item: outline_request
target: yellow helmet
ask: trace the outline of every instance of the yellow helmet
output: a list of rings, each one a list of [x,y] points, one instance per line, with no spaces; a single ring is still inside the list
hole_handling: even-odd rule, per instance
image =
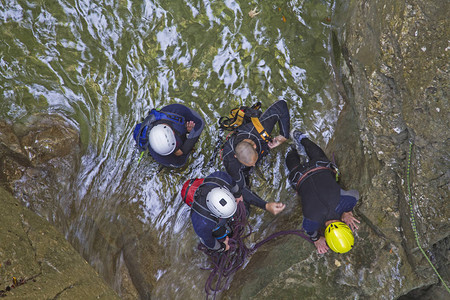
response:
[[[354,238],[353,234],[351,230],[345,223],[341,222],[333,222],[326,227],[325,232],[325,238],[328,245],[334,252],[341,253],[345,253],[352,249],[354,242]]]

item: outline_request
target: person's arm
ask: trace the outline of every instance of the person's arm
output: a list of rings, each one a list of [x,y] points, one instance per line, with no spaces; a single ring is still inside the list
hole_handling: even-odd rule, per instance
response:
[[[341,216],[341,220],[345,223],[350,227],[352,231],[354,231],[358,229],[358,225],[357,227],[356,223],[360,223],[361,222],[354,217],[352,212],[351,211],[349,212],[344,212]]]
[[[286,141],[288,139],[282,135],[280,135],[275,137],[274,137],[271,142],[268,143],[269,148],[272,149],[280,145]]]
[[[251,205],[255,206],[268,211],[274,215],[276,215],[285,209],[285,204],[277,202],[267,202],[265,201],[256,194],[246,187],[245,186],[242,190],[242,192],[243,200]]]
[[[320,236],[319,232],[320,224],[305,217],[304,218],[303,223],[302,225],[304,230],[309,237],[310,237],[311,241],[315,242],[315,241],[319,240]]]
[[[360,223],[360,221],[356,219],[353,215],[352,211],[357,202],[359,198],[359,193],[355,190],[344,191],[346,190],[341,189],[340,196],[340,201],[338,205],[335,210],[341,217],[340,219],[350,227],[353,231],[359,229],[356,223]]]
[[[180,155],[187,154],[191,152],[199,138],[200,137],[195,137],[197,138],[191,138],[193,139],[187,138],[178,151],[182,152],[180,154]]]
[[[318,253],[321,254],[322,254],[326,253],[329,249],[329,248],[326,242],[325,237],[321,236],[320,236],[318,240],[314,242],[314,244],[316,248]]]
[[[326,242],[325,237],[320,235],[319,232],[320,224],[311,220],[304,218],[303,223],[303,228],[308,236],[310,237],[310,239],[314,244],[319,254],[322,254],[327,252],[329,248]]]
[[[225,251],[229,249],[228,240],[225,242],[219,242],[213,235],[213,230],[216,226],[215,223],[203,217],[195,212],[192,212],[191,217],[192,225],[193,223],[194,230],[200,239],[201,243],[205,245],[208,248],[214,251],[218,251],[220,252]]]
[[[245,186],[245,179],[244,174],[241,168],[241,165],[238,160],[234,157],[229,156],[223,159],[225,168],[227,172],[231,177],[232,178],[234,183],[231,191],[233,194],[235,198],[240,198],[242,195],[242,190]]]

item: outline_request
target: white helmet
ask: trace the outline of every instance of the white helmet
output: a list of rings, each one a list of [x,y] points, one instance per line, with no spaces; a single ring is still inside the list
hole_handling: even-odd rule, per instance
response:
[[[228,189],[220,187],[216,187],[211,190],[207,195],[206,199],[206,203],[209,210],[216,216],[220,218],[227,218],[231,217],[236,212],[237,206],[235,199],[233,195]]]
[[[154,151],[160,155],[165,156],[171,154],[175,150],[176,146],[176,138],[174,133],[170,126],[163,124],[158,124],[151,129],[149,135],[149,140],[150,146]]]

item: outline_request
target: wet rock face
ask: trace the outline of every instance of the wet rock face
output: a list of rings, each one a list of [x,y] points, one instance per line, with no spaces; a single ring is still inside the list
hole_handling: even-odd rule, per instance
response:
[[[340,183],[343,188],[360,190],[361,199],[356,209],[356,215],[362,222],[356,238],[355,248],[345,256],[332,253],[319,257],[310,245],[287,238],[266,250],[269,254],[254,256],[246,268],[237,274],[227,295],[231,298],[275,299],[296,295],[302,299],[395,299],[405,295],[414,299],[447,299],[448,294],[417,246],[410,218],[409,194],[407,187],[407,169],[410,146],[412,142],[410,177],[414,213],[420,243],[444,278],[449,278],[450,263],[448,259],[449,217],[448,205],[450,174],[448,127],[450,120],[448,97],[448,47],[447,42],[449,1],[338,1],[335,13],[334,43],[336,82],[347,105],[342,112],[335,135],[327,148],[327,154],[334,153],[342,174]],[[296,251],[295,255],[276,270],[263,267],[287,256],[286,251]],[[264,280],[257,279],[264,273]]]
[[[12,124],[4,121],[0,122],[0,179],[5,187],[11,191],[26,205],[31,207],[34,211],[44,215],[49,219],[55,219],[52,215],[56,204],[55,197],[45,190],[58,190],[62,193],[68,189],[71,177],[75,172],[80,155],[80,140],[79,133],[75,126],[66,119],[58,115],[33,115],[22,123]]]
[[[387,203],[381,205],[383,213],[387,213],[390,219],[400,225],[407,251],[411,251],[415,247],[409,223],[406,184],[406,168],[410,142],[413,143],[411,178],[413,199],[417,204],[416,208],[418,229],[425,247],[429,247],[448,236],[448,216],[444,213],[448,197],[449,167],[448,152],[449,146],[448,131],[449,125],[448,92],[448,48],[446,35],[448,26],[448,19],[445,12],[450,7],[446,1],[405,1],[404,3],[384,1],[377,3],[365,1],[356,6],[346,26],[346,34],[341,34],[341,44],[345,51],[343,69],[348,71],[343,76],[349,98],[349,105],[354,109],[364,151],[374,155],[383,165],[379,173],[382,177],[373,182],[374,198],[365,205],[361,209],[377,218],[382,218],[381,214],[373,214],[372,207],[383,198]],[[397,234],[391,225],[384,230],[394,238]],[[375,188],[380,191],[380,200],[376,201]]]
[[[5,190],[0,187],[0,242],[0,297],[15,299],[120,299],[107,285],[55,228],[45,220],[23,206]]]
[[[59,115],[40,114],[31,116],[22,122],[13,124],[0,120],[0,184],[17,198],[21,204],[29,208],[35,213],[45,218],[61,231],[66,233],[66,237],[81,254],[85,256],[111,286],[121,293],[122,299],[135,299],[144,294],[143,298],[149,298],[151,285],[145,278],[153,278],[153,274],[141,274],[153,271],[153,267],[141,267],[136,256],[136,243],[142,249],[142,261],[153,262],[151,256],[156,256],[154,247],[150,247],[151,243],[137,243],[136,228],[130,229],[126,223],[128,219],[123,215],[122,222],[117,224],[117,233],[124,231],[123,226],[131,230],[126,235],[127,241],[122,237],[111,237],[112,242],[105,239],[95,217],[88,211],[82,221],[83,225],[92,227],[95,235],[94,248],[102,259],[103,265],[109,267],[98,267],[95,255],[84,252],[84,246],[68,229],[74,217],[78,212],[72,196],[77,184],[76,178],[81,160],[81,148],[79,131],[69,120]],[[6,249],[10,243],[3,243],[8,240],[20,245],[9,236],[0,236],[0,259],[9,260],[16,269],[4,271],[5,277],[0,280],[5,286],[10,280],[9,276],[28,278],[42,273],[42,261],[33,259],[32,247],[27,248],[28,242],[20,244],[21,252],[14,257],[14,248]],[[55,241],[48,242],[55,252],[64,251],[69,244],[60,236],[57,241],[62,240],[61,244]],[[61,255],[60,265],[69,270],[72,263],[76,268],[77,260]],[[117,267],[120,271],[119,287],[115,282],[115,264],[111,261],[124,251]],[[21,226],[19,221],[0,218],[5,228]],[[63,274],[73,280],[85,280],[82,273],[75,274]],[[24,231],[33,231],[40,230],[42,220]],[[141,224],[134,217],[130,217],[132,224]],[[54,290],[44,290],[49,296]],[[70,253],[83,261],[79,254]],[[42,251],[48,251],[43,242]],[[17,209],[23,207],[16,204]],[[135,287],[139,288],[140,296]],[[152,240],[146,236],[145,240]],[[53,298],[43,296],[39,298]],[[93,294],[97,289],[93,288]]]
[[[70,187],[71,177],[75,173],[80,155],[80,138],[77,128],[62,116],[56,115],[33,115],[22,123],[11,124],[5,121],[0,122],[0,183],[5,188],[0,187],[0,268],[0,296],[16,297],[23,299],[55,299],[59,297],[71,299],[91,298],[102,299],[118,299],[117,295],[99,276],[53,226],[35,213],[45,216],[54,223],[64,223],[58,220],[62,196]],[[18,199],[12,197],[10,193],[14,193]],[[19,204],[30,207],[30,210]]]

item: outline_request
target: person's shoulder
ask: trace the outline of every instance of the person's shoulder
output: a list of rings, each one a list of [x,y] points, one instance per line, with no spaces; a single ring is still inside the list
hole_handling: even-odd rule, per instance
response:
[[[232,180],[231,176],[226,172],[222,171],[216,171],[207,176],[207,178],[216,178],[223,179],[223,180],[231,182]]]
[[[357,200],[359,200],[359,192],[356,190],[349,190],[347,191],[341,188],[340,193],[341,196],[343,197],[347,196],[355,198]]]
[[[174,104],[170,104],[165,106],[160,109],[160,111],[165,112],[174,112],[182,110],[189,110],[189,108],[184,105],[176,103]]]

